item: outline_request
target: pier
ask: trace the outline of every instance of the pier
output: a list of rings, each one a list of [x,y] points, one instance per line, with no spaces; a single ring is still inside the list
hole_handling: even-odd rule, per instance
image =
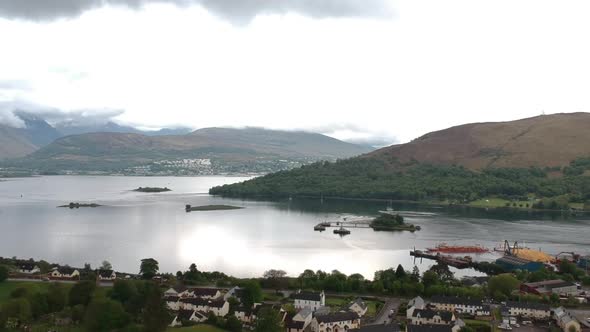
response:
[[[341,228],[339,227],[352,228],[371,228],[372,219],[359,219],[351,221],[346,220],[342,221],[334,221],[330,222],[328,221],[317,224],[314,228],[314,230],[324,230],[327,228],[334,227]]]
[[[461,257],[457,257],[445,255],[441,255],[440,253],[435,254],[431,254],[420,250],[414,250],[410,251],[410,255],[416,257],[420,258],[424,258],[434,260],[440,263],[446,264],[446,265],[461,269],[474,267],[474,263],[470,256]]]

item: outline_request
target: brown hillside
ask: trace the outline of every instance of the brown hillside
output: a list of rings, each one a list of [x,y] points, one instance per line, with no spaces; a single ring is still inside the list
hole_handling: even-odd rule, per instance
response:
[[[19,129],[0,125],[0,160],[14,158],[22,157],[36,150],[38,148],[26,138]]]
[[[482,123],[467,124],[429,133],[409,143],[387,147],[370,153],[365,156],[382,157],[395,157],[401,162],[409,162],[413,160],[438,164],[456,164],[472,169],[482,169],[488,167],[525,167],[534,166],[545,167],[562,166],[579,157],[590,156],[590,113],[570,113],[564,114],[545,115],[508,122]]]

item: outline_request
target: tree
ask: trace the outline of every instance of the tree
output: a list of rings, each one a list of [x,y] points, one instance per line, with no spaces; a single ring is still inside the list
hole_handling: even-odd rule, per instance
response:
[[[286,287],[288,282],[285,278],[287,273],[285,271],[281,270],[276,270],[272,269],[267,271],[265,271],[263,276],[266,280],[265,283],[265,287],[271,288],[278,289]]]
[[[401,264],[399,264],[396,270],[395,274],[397,279],[404,279],[406,276],[406,272]]]
[[[151,279],[156,275],[159,270],[159,262],[152,258],[146,258],[141,260],[140,270],[140,274],[141,274],[143,279]]]
[[[87,309],[84,319],[84,324],[87,330],[93,332],[111,331],[117,329],[119,329],[127,325],[130,321],[130,317],[124,310],[120,303],[112,300],[101,297],[97,297],[92,300]]]
[[[3,266],[0,266],[0,282],[1,282],[5,281],[8,277],[8,271],[7,267]]]
[[[65,288],[61,284],[57,283],[53,283],[48,287],[47,298],[49,312],[57,312],[61,311],[65,307],[67,294]]]
[[[143,310],[142,319],[145,331],[150,332],[154,332],[165,331],[168,324],[170,323],[171,319],[167,309],[165,300],[163,298],[161,290],[155,283],[150,282],[146,284],[145,303]]]
[[[420,272],[418,267],[416,266],[414,266],[412,272],[410,276],[410,279],[415,282],[418,282],[420,278]]]
[[[227,319],[225,327],[228,331],[233,332],[241,332],[242,330],[242,324],[238,318],[233,315],[232,315]]]
[[[134,283],[128,280],[116,280],[113,285],[113,287],[110,295],[111,299],[116,300],[124,304],[128,303],[133,297],[137,295],[138,291]]]
[[[281,325],[281,320],[277,311],[270,308],[262,308],[259,312],[256,322],[254,332],[282,332],[283,328]]]
[[[93,281],[81,281],[75,284],[74,284],[69,293],[69,305],[74,306],[80,304],[86,306],[90,303],[93,293],[96,287],[96,283]]]
[[[49,307],[48,303],[47,294],[43,293],[35,293],[30,297],[29,301],[31,305],[31,311],[33,318],[37,319],[38,318],[48,313],[49,311]]]
[[[262,291],[259,283],[255,280],[250,280],[244,284],[242,294],[242,302],[246,308],[250,308],[256,303],[260,302],[262,299]]]
[[[520,281],[513,276],[509,274],[501,274],[503,275],[494,276],[489,279],[488,286],[489,294],[498,299],[509,298],[513,291],[518,289],[520,285]]]
[[[430,270],[425,272],[422,278],[422,281],[425,287],[427,288],[438,283],[438,276],[436,272]]]
[[[104,270],[112,270],[113,268],[111,263],[106,260],[104,260],[101,265],[101,269]]]
[[[30,304],[28,300],[24,298],[17,298],[19,299],[14,299],[7,302],[2,306],[2,310],[4,314],[8,319],[12,318],[17,319],[21,322],[29,322],[32,318],[32,312]]]

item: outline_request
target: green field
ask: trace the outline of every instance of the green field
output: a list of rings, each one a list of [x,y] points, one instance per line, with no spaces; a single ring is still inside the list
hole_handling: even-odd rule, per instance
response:
[[[45,292],[50,284],[49,282],[36,282],[7,281],[0,283],[0,303],[7,301],[10,297],[10,293],[19,287],[23,287],[29,290],[29,293]],[[68,284],[64,284],[65,287],[72,287]]]
[[[342,298],[331,297],[327,297],[326,300],[326,306],[327,306],[333,309],[339,309],[351,301],[350,299]],[[366,315],[371,317],[376,315],[376,313],[377,309],[376,309],[378,301],[366,300],[365,303],[367,304],[368,308]]]
[[[173,328],[169,327],[166,332],[226,332],[226,331],[216,327],[208,325],[200,324],[202,325],[196,325],[191,327],[187,327]]]

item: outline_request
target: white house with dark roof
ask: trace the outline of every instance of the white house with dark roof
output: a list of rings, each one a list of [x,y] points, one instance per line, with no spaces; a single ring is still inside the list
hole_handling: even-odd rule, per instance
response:
[[[398,324],[397,324],[391,323],[393,324],[386,324],[368,325],[355,329],[349,330],[349,332],[400,332],[400,328]]]
[[[99,269],[97,272],[98,279],[101,281],[114,281],[117,277],[116,272],[113,270],[108,270]]]
[[[50,273],[49,272],[49,277],[53,278],[68,279],[79,279],[80,275],[80,273],[78,269],[70,267],[65,266],[63,267],[54,267]]]
[[[424,325],[416,325],[408,324],[406,327],[406,332],[459,332],[461,328],[457,325],[442,325],[438,324]]]
[[[209,288],[195,287],[193,288],[188,288],[188,291],[191,296],[206,299],[218,299],[222,297],[222,295],[219,289],[215,288]]]
[[[484,304],[480,300],[455,297],[441,296],[433,296],[430,302],[430,305],[435,307],[437,310],[454,311],[465,314],[476,315],[477,311],[484,309]]]
[[[26,262],[28,263],[22,263],[18,265],[18,272],[20,273],[27,274],[31,274],[40,273],[41,271],[39,266],[34,263],[30,263]]]
[[[406,317],[407,319],[411,319],[414,310],[418,309],[420,310],[425,309],[426,305],[424,299],[419,296],[412,299],[408,302],[408,304],[406,312]]]
[[[519,302],[507,301],[504,307],[504,311],[508,312],[509,315],[539,320],[545,320],[551,318],[551,311],[549,305],[544,304],[540,303],[531,303]]]
[[[285,320],[285,326],[288,332],[303,332],[311,323],[313,316],[313,314],[310,308],[302,308],[297,314],[290,316],[288,315]]]
[[[179,310],[174,317],[173,321],[172,322],[169,326],[171,327],[175,327],[182,326],[184,321],[190,321],[194,322],[199,323],[206,321],[208,317],[205,313],[200,312],[192,310]]]
[[[223,296],[224,300],[230,300],[228,299],[232,297],[234,298],[241,302],[241,298],[243,293],[243,288],[241,288],[237,286],[234,287],[228,290]]]
[[[456,319],[454,313],[450,311],[440,311],[428,309],[414,309],[412,315],[410,319],[410,323],[414,325],[450,325],[454,323]]]
[[[322,291],[321,293],[309,292],[301,292],[291,295],[294,300],[294,305],[295,309],[302,309],[308,307],[313,311],[315,311],[319,308],[325,305],[325,293]]]
[[[243,323],[249,324],[253,322],[252,315],[252,309],[244,306],[240,306],[234,309],[234,316]]]
[[[573,330],[577,332],[580,332],[582,327],[575,317],[563,307],[558,307],[553,312],[553,317],[559,327],[565,332],[569,332]]]
[[[190,292],[189,292],[188,288],[182,285],[177,285],[170,288],[164,292],[165,297],[166,296],[177,296],[181,298],[188,297],[190,296]]]
[[[347,311],[349,312],[339,312],[331,313],[314,317],[311,323],[311,332],[344,332],[349,330],[354,329],[360,328],[360,317],[354,312]]]
[[[366,313],[368,309],[367,305],[361,298],[357,298],[348,305],[347,308],[348,311],[352,311],[358,314],[360,316],[358,317],[363,317]]]
[[[197,297],[191,297],[187,298],[179,298],[179,308],[182,310],[190,310],[201,311],[206,313],[213,312],[217,316],[222,317],[226,316],[229,312],[229,302],[222,299],[214,300],[210,300]]]
[[[176,311],[180,310],[181,304],[179,300],[180,300],[180,297],[176,295],[165,295],[164,298],[164,300],[166,303],[167,308],[171,310]]]

